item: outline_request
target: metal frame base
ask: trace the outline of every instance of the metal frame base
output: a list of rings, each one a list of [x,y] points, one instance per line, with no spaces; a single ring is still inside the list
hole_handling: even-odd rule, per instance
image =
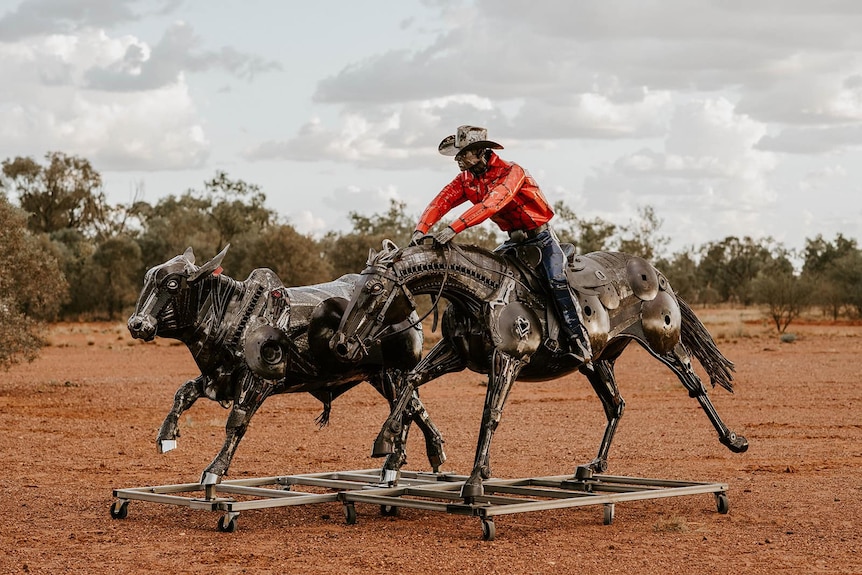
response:
[[[395,482],[381,483],[381,469],[373,469],[228,480],[216,485],[194,483],[119,489],[114,490],[110,514],[114,519],[124,519],[128,513],[128,503],[133,500],[184,506],[194,509],[224,512],[218,523],[218,530],[226,532],[235,532],[240,512],[246,510],[334,502],[342,502],[346,523],[353,524],[357,522],[356,503],[378,505],[383,515],[396,515],[401,507],[477,517],[481,520],[483,540],[493,540],[495,535],[493,516],[592,505],[602,505],[604,525],[613,523],[615,504],[621,502],[713,493],[718,513],[728,513],[727,484],[683,481],[592,474],[584,468],[579,468],[577,474],[515,479],[489,479],[484,482],[484,495],[466,504],[459,493],[468,476],[440,473],[401,471]],[[314,487],[316,492],[298,489],[302,487]],[[203,497],[181,496],[201,492]]]

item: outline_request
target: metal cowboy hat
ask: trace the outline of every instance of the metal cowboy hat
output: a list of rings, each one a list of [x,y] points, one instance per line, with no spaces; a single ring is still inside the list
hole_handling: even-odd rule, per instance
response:
[[[447,156],[456,156],[458,153],[470,150],[484,148],[503,149],[503,146],[495,142],[487,140],[487,129],[474,126],[464,125],[457,128],[456,133],[445,138],[441,142],[438,147],[440,154]]]

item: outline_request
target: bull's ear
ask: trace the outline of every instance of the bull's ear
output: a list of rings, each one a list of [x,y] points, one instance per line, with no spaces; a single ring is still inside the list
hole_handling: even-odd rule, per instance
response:
[[[183,255],[183,256],[189,263],[194,264],[195,262],[195,256],[193,252],[193,250],[191,246],[189,246],[185,251]]]
[[[188,283],[193,283],[221,269],[221,263],[225,256],[231,244],[227,244],[222,251],[209,261],[201,266],[198,270],[190,274],[187,280]]]

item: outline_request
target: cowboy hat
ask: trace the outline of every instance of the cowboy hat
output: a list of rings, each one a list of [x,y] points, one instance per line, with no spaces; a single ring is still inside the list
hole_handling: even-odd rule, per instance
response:
[[[487,140],[487,129],[474,126],[464,125],[458,127],[455,134],[447,137],[442,140],[438,147],[440,154],[447,156],[453,156],[465,151],[482,148],[503,149],[503,146],[495,142]]]

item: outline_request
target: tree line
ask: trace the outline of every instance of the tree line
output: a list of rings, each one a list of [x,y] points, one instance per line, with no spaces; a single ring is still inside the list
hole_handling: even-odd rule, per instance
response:
[[[271,267],[287,286],[317,284],[364,268],[369,248],[377,248],[386,237],[401,246],[408,242],[418,215],[406,213],[405,204],[393,201],[384,213],[349,213],[350,231],[331,231],[319,238],[300,233],[266,205],[266,197],[259,186],[217,172],[199,188],[166,195],[154,203],[144,202],[138,193],[126,204],[110,204],[105,197],[101,176],[87,159],[52,151],[41,162],[27,156],[4,159],[0,176],[0,260],[4,265],[0,280],[0,367],[31,357],[40,348],[39,325],[56,320],[116,320],[127,316],[135,302],[146,270],[192,247],[201,259],[211,257],[228,243],[232,246],[223,264],[229,275],[241,279],[256,267]],[[647,258],[664,272],[679,295],[695,304],[763,304],[780,332],[807,306],[817,306],[832,317],[862,315],[862,255],[855,239],[843,237],[806,239],[802,254],[793,252],[771,238],[730,237],[667,254],[668,238],[661,233],[662,221],[650,206],[640,208],[638,218],[624,224],[579,217],[569,206],[557,202],[554,225],[561,241],[573,243],[579,253],[601,250],[620,250]],[[503,240],[496,228],[482,226],[464,231],[456,241],[493,248]],[[794,269],[793,261],[802,261],[801,270]]]

